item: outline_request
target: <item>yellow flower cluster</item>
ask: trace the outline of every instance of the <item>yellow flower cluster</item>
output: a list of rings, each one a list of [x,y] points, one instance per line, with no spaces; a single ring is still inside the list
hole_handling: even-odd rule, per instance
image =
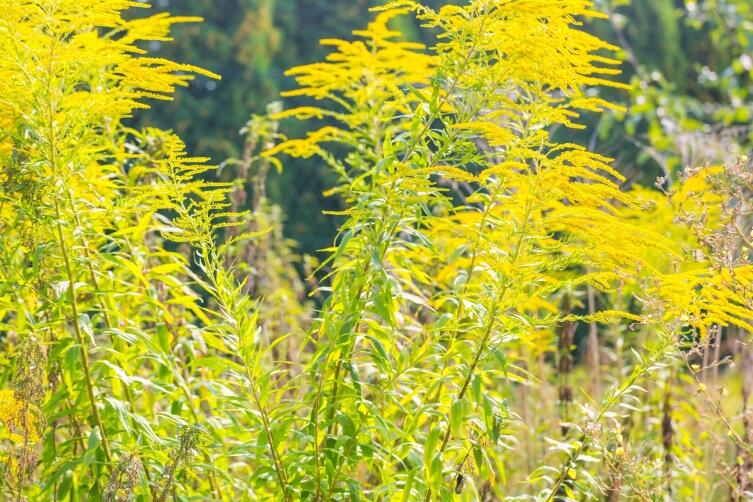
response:
[[[293,117],[303,121],[312,118],[333,117],[341,127],[328,126],[309,134],[308,138],[286,141],[264,153],[268,158],[280,153],[306,158],[324,152],[318,145],[330,142],[340,142],[352,145],[368,143],[379,136],[378,130],[399,120],[398,116],[411,112],[410,104],[420,99],[421,89],[428,84],[437,58],[426,53],[424,45],[400,40],[402,33],[389,29],[388,22],[407,13],[408,9],[389,9],[380,13],[367,29],[353,31],[354,41],[327,39],[320,41],[323,45],[333,47],[334,51],[322,62],[309,64],[292,68],[285,74],[295,78],[300,88],[283,93],[287,97],[302,96],[310,97],[318,101],[328,101],[328,108],[305,106],[281,112],[273,117],[277,119]]]
[[[5,427],[0,432],[0,440],[7,439],[16,444],[22,444],[27,441],[32,444],[37,443],[40,438],[40,431],[37,430],[36,419],[29,409],[19,400],[17,399],[15,391],[3,388],[0,392],[0,423]]]
[[[130,7],[144,7],[144,3],[124,0],[101,1],[97,0],[1,0],[0,5],[0,51],[7,56],[0,59],[0,79],[4,84],[0,92],[1,144],[7,154],[12,145],[28,149],[24,153],[43,160],[42,164],[49,174],[66,166],[72,165],[75,172],[88,168],[88,161],[102,151],[108,140],[99,132],[103,124],[115,125],[135,109],[147,106],[143,100],[150,98],[170,99],[176,86],[184,86],[198,73],[214,78],[219,77],[202,69],[157,58],[142,57],[143,51],[134,43],[146,40],[165,40],[170,26],[176,23],[193,21],[197,18],[169,17],[161,14],[143,19],[125,20],[121,12]],[[60,148],[61,153],[55,161],[49,158],[49,149],[33,149],[16,136],[19,123]]]
[[[753,267],[745,263],[724,265],[714,262],[709,253],[713,253],[702,240],[708,234],[722,230],[729,215],[724,214],[724,196],[714,189],[709,180],[724,173],[722,166],[710,166],[696,171],[683,179],[666,195],[656,191],[638,187],[632,189],[634,197],[643,203],[643,207],[627,217],[665,237],[673,245],[662,253],[650,252],[645,255],[646,265],[655,272],[655,287],[649,291],[663,301],[663,320],[677,320],[698,330],[704,340],[712,326],[723,327],[731,325],[750,331],[753,318]]]

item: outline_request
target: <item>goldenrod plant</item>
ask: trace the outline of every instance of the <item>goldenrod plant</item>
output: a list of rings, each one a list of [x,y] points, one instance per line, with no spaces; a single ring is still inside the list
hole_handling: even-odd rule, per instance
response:
[[[244,127],[244,157],[219,164],[192,155],[172,131],[130,128],[127,119],[156,99],[167,99],[193,77],[220,78],[202,68],[148,56],[145,41],[169,42],[171,25],[200,19],[131,13],[145,3],[125,0],[0,0],[0,342],[3,366],[0,372],[0,494],[9,500],[287,500],[701,500],[744,499],[753,489],[750,334],[753,324],[749,163],[690,169],[667,191],[622,185],[625,180],[608,159],[579,144],[558,142],[558,129],[583,129],[583,113],[612,114],[621,109],[601,97],[604,87],[619,91],[617,49],[585,31],[584,23],[604,16],[587,0],[471,0],[433,9],[413,0],[398,0],[374,9],[374,21],[349,40],[324,39],[331,51],[324,61],[290,69],[296,87]],[[328,193],[343,201],[338,236],[316,267],[284,237],[284,216],[266,195],[267,176],[293,156],[331,168],[335,184]],[[431,47],[409,41],[395,27],[397,18],[413,18],[437,40]],[[292,120],[314,125],[304,137],[287,137],[286,124]]]

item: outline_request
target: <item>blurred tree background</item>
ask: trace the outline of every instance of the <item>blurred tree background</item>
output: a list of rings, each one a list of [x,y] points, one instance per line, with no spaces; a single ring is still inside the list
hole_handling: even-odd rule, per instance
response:
[[[633,84],[633,91],[611,91],[610,100],[623,103],[627,113],[593,116],[587,129],[569,139],[615,158],[617,167],[632,183],[652,184],[660,176],[669,184],[680,169],[747,152],[751,142],[751,77],[753,70],[753,3],[749,0],[596,0],[597,8],[612,18],[591,23],[590,30],[621,48],[623,81]],[[209,156],[217,163],[239,156],[244,142],[238,133],[253,113],[263,113],[267,104],[277,99],[279,92],[293,86],[284,74],[286,68],[322,59],[328,51],[317,43],[322,38],[348,38],[351,31],[366,25],[372,15],[368,8],[381,2],[370,0],[152,0],[152,12],[165,10],[177,15],[197,15],[206,19],[204,23],[179,26],[175,42],[156,48],[164,57],[205,67],[222,75],[221,82],[199,77],[172,102],[156,104],[150,112],[140,115],[140,121],[177,130],[195,154]],[[285,233],[299,243],[299,252],[312,254],[331,244],[337,225],[333,218],[322,214],[323,209],[339,209],[339,201],[322,195],[330,185],[326,166],[291,160],[282,172],[269,177],[268,197],[282,207],[287,219]],[[436,7],[461,0],[431,0],[424,3]],[[283,131],[292,137],[303,133],[283,123]]]

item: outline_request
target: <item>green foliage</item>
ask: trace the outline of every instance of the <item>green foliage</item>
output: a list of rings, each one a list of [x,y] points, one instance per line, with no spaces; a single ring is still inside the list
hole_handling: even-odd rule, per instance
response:
[[[620,46],[625,60],[625,77],[634,85],[627,104],[628,111],[624,125],[609,120],[601,133],[604,151],[612,153],[625,150],[626,142],[636,148],[637,159],[627,155],[628,165],[620,163],[620,170],[627,173],[637,167],[634,177],[648,181],[643,173],[660,174],[671,184],[684,168],[724,160],[730,162],[751,146],[751,132],[748,126],[750,114],[751,65],[748,54],[751,42],[751,23],[753,12],[749,2],[734,0],[711,0],[680,2],[667,1],[647,2],[640,0],[631,1],[599,0],[610,16],[609,26],[598,27],[597,31]]]
[[[354,26],[364,26],[370,18],[369,8],[380,3],[372,0],[164,0],[153,3],[153,10],[204,17],[204,23],[177,26],[175,40],[168,43],[152,44],[148,48],[159,56],[178,61],[198,61],[224,77],[221,81],[199,77],[188,87],[178,92],[174,101],[159,103],[133,119],[137,124],[152,125],[176,131],[193,152],[216,159],[235,158],[243,154],[237,131],[248,120],[251,113],[264,113],[267,103],[277,99],[280,91],[291,87],[291,80],[283,74],[290,67],[320,59],[328,49],[318,43],[321,38],[347,38]],[[267,180],[269,199],[281,206],[287,218],[287,233],[297,241],[303,252],[312,254],[329,245],[337,230],[337,222],[320,211],[343,209],[339,200],[322,195],[334,181],[327,169],[292,160],[285,171],[271,175]],[[432,40],[431,34],[418,29],[412,19],[406,17],[398,20],[407,35]],[[437,8],[448,0],[432,0],[426,4]],[[288,130],[293,130],[297,124],[287,123]]]
[[[0,190],[0,446],[0,495],[15,500],[495,500],[742,499],[752,490],[753,436],[749,402],[753,362],[748,349],[732,351],[742,370],[722,374],[724,343],[746,345],[753,330],[752,168],[745,157],[719,166],[684,170],[668,193],[638,187],[621,190],[625,178],[604,155],[562,138],[584,130],[587,119],[627,113],[602,97],[630,87],[618,81],[618,48],[585,31],[584,21],[605,18],[588,0],[477,0],[435,8],[410,0],[398,0],[374,9],[373,20],[349,39],[323,39],[324,60],[287,71],[298,87],[283,94],[291,106],[275,103],[246,122],[241,154],[217,167],[190,155],[180,136],[157,128],[131,128],[133,114],[198,77],[208,92],[217,74],[151,56],[142,49],[169,41],[170,26],[197,18],[131,14],[129,0],[0,0]],[[344,208],[330,214],[339,220],[338,233],[321,264],[297,255],[282,231],[284,211],[267,196],[269,173],[288,169],[292,159],[326,168]],[[214,19],[233,22],[233,30],[209,34],[214,43],[229,44],[228,32],[250,48],[275,47],[274,3],[251,2],[259,16]],[[239,62],[264,76],[272,60],[250,55]],[[227,93],[229,111],[254,107],[243,93]],[[673,15],[669,2],[652,5],[666,22]],[[190,105],[177,120],[205,121]],[[417,32],[429,44],[409,41],[402,30]],[[666,33],[667,44],[677,44],[678,31]],[[295,120],[312,127],[284,127]]]

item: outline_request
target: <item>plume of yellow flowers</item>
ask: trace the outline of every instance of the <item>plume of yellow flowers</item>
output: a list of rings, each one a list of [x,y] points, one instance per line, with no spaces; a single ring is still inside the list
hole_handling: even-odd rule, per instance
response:
[[[0,430],[0,440],[7,439],[16,444],[23,444],[26,440],[33,444],[39,441],[41,431],[37,431],[36,420],[34,415],[23,402],[17,399],[15,391],[3,388],[0,392],[0,423],[4,426],[4,430]]]

